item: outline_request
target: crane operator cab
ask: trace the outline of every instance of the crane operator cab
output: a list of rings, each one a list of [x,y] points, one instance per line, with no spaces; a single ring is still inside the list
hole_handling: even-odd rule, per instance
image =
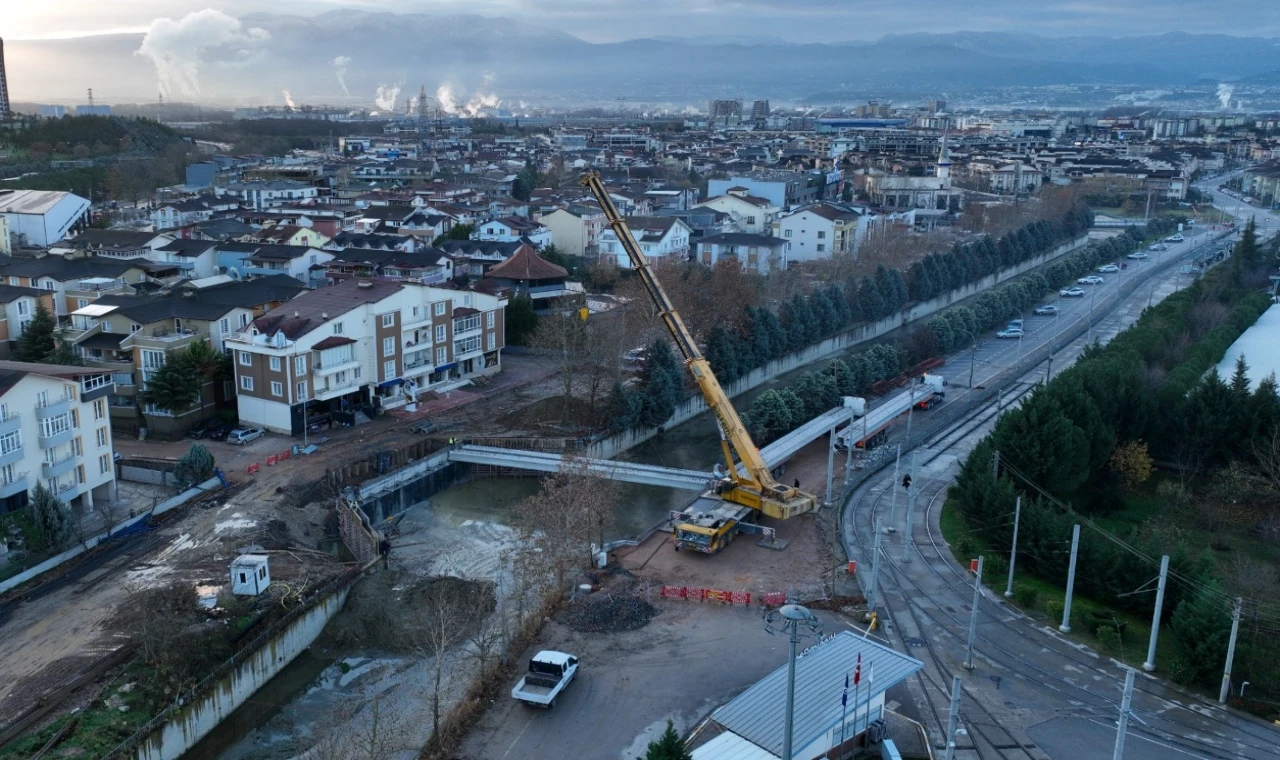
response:
[[[710,554],[718,553],[731,543],[735,535],[745,527],[742,521],[752,512],[749,508],[705,495],[696,501],[675,523],[676,550],[687,550]]]

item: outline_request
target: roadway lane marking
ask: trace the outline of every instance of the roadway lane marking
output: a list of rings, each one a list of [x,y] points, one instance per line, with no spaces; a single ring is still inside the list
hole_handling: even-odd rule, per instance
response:
[[[517,735],[509,747],[500,760],[505,760],[510,754],[522,736],[525,731],[533,721],[532,716],[526,724]]]

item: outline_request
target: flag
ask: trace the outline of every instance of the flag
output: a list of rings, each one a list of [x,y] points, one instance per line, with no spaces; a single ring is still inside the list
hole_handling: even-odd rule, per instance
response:
[[[874,663],[869,661],[868,666],[868,674],[867,679],[870,686],[874,681]]]
[[[847,706],[847,701],[849,685],[849,679],[848,674],[846,674],[843,692],[842,693],[842,707]]]
[[[853,680],[854,685],[856,686],[860,683],[861,677],[861,666],[862,660],[860,652],[857,657],[857,661],[854,673]]]

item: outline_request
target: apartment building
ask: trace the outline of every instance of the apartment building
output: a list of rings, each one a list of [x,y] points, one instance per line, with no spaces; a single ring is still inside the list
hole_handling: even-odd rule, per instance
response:
[[[775,235],[787,241],[787,259],[792,262],[826,259],[838,254],[854,253],[859,238],[858,231],[864,215],[848,209],[827,204],[816,204],[782,216],[777,220]]]
[[[568,255],[581,256],[595,255],[598,250],[598,240],[600,234],[606,226],[604,212],[597,204],[576,204],[541,215],[540,221],[549,231],[557,249]]]
[[[493,295],[436,287],[395,279],[354,277],[330,287],[310,291],[259,318],[227,340],[226,347],[232,351],[240,422],[291,435],[301,435],[305,416],[331,415],[334,420],[353,424],[359,417],[415,403],[424,392],[448,390],[467,384],[472,377],[499,373],[504,342],[504,299]]]
[[[0,285],[0,358],[8,358],[15,342],[25,329],[34,316],[37,306],[42,304],[52,314],[53,298],[49,292],[31,288],[6,285]]]
[[[81,510],[91,507],[96,499],[115,499],[115,469],[107,400],[112,388],[109,373],[83,367],[0,361],[0,515],[27,505],[30,490],[40,481],[63,501]]]
[[[625,223],[637,241],[646,257],[656,260],[685,261],[690,255],[690,228],[677,217],[625,217]],[[600,233],[600,259],[626,269],[631,267],[630,259],[612,228],[607,228]]]
[[[745,188],[735,186],[729,189],[726,195],[712,198],[696,205],[726,213],[731,217],[738,232],[767,235],[771,233],[780,209],[767,199],[751,195]]]
[[[135,286],[147,281],[156,275],[167,273],[142,259],[124,260],[79,254],[70,256],[50,255],[34,259],[13,259],[5,264],[0,264],[0,279],[12,286],[38,289],[51,294],[51,302],[45,305],[52,313],[59,316],[67,315],[107,294],[135,293]],[[175,276],[177,269],[167,272]]]
[[[201,288],[189,283],[151,296],[109,295],[72,313],[65,334],[88,366],[110,372],[114,388],[109,399],[111,423],[119,433],[133,435],[145,427],[150,437],[171,438],[184,435],[191,427],[209,415],[219,399],[228,400],[234,395],[234,386],[228,380],[225,388],[216,387],[214,378],[207,378],[199,404],[176,414],[149,404],[139,404],[138,391],[146,386],[149,376],[160,369],[175,352],[181,351],[198,342],[206,342],[216,351],[226,351],[226,339],[264,314],[307,290],[303,285],[286,276],[280,275],[243,282],[231,282]]]

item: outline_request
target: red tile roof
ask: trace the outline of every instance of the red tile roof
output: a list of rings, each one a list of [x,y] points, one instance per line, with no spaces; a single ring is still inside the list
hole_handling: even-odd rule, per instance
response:
[[[520,247],[509,259],[491,268],[487,273],[487,278],[526,281],[561,279],[568,277],[567,270],[538,256],[530,245]]]

